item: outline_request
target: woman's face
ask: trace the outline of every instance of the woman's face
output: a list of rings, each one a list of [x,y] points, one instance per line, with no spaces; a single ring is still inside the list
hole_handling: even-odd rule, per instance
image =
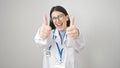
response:
[[[65,30],[67,27],[68,15],[66,17],[64,13],[57,11],[53,11],[51,15],[52,16],[52,20],[56,28],[56,29],[61,30]]]

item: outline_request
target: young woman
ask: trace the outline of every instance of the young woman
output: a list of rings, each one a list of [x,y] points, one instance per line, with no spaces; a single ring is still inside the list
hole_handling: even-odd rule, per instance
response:
[[[82,35],[79,29],[75,26],[74,19],[75,18],[71,18],[71,21],[68,14],[66,10],[61,6],[54,6],[51,8],[50,15],[50,25],[47,24],[49,24],[47,20],[47,18],[45,15],[43,18],[43,23],[41,27],[38,31],[35,37],[35,42],[39,44],[39,45],[43,50],[43,68],[80,68],[79,65],[80,65],[79,62],[79,57],[78,57],[80,49],[83,48],[83,43],[84,43]]]

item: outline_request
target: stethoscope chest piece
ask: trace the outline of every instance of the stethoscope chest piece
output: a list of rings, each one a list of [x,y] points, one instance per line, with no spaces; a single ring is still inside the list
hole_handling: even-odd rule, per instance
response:
[[[50,50],[46,50],[46,56],[51,56],[51,54]]]

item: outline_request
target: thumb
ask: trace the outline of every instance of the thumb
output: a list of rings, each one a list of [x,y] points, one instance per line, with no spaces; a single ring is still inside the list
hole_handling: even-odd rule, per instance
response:
[[[72,26],[76,23],[73,22],[75,21],[73,16],[72,18],[71,16],[70,21],[70,26]]]
[[[43,23],[44,25],[48,25],[48,23],[47,16],[44,16],[43,19]]]

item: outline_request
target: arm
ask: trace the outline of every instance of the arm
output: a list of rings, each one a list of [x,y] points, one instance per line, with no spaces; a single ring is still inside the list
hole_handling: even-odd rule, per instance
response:
[[[83,49],[85,44],[85,40],[82,33],[80,31],[79,36],[77,39],[73,40],[74,44],[74,46],[73,46],[75,50],[79,51]]]
[[[47,45],[48,38],[46,39],[41,38],[39,32],[40,34],[40,32],[39,28],[34,38],[34,40],[37,44],[46,45]]]
[[[42,28],[39,28],[36,35],[34,39],[37,44],[38,42],[39,46],[44,46],[49,44],[51,40],[50,39],[51,35],[50,37],[51,33],[51,31],[52,31],[50,26],[48,24],[47,17],[45,15],[43,18],[43,23],[41,27]]]
[[[81,34],[80,29],[75,26],[74,18],[71,18],[71,22],[69,27],[67,28],[68,42],[67,47],[71,47],[78,51],[82,48],[83,48],[84,43],[84,39],[82,33]]]
[[[67,46],[69,48],[74,48],[77,52],[78,50],[78,52],[84,48],[85,43],[85,39],[83,35],[78,28],[78,33],[79,31],[78,36],[76,39],[71,39],[73,38],[68,37],[68,41]]]

